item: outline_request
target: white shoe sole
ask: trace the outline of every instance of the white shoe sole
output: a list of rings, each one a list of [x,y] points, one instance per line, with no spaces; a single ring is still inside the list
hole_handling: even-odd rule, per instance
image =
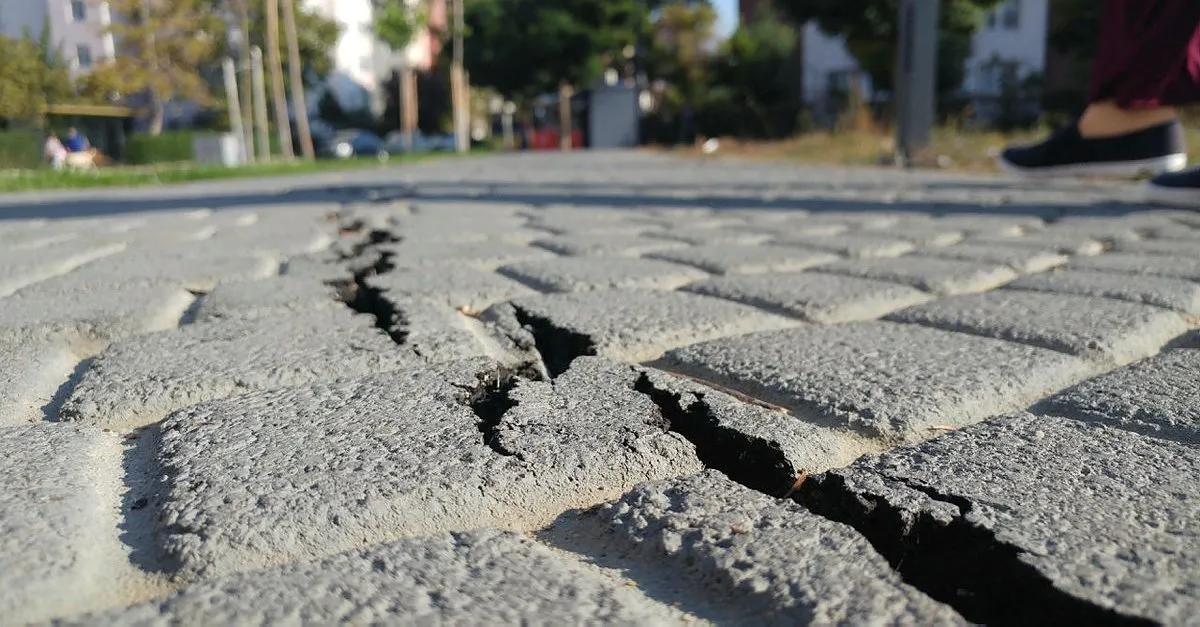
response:
[[[1026,168],[1007,161],[1002,156],[997,158],[998,166],[1007,173],[1026,178],[1046,178],[1096,176],[1129,177],[1149,174],[1154,175],[1185,170],[1188,164],[1187,154],[1178,153],[1161,157],[1143,160],[1103,163],[1077,164],[1037,168]]]
[[[1173,207],[1200,210],[1200,189],[1174,188],[1156,185],[1152,182],[1147,182],[1142,189],[1143,199],[1145,203]]]

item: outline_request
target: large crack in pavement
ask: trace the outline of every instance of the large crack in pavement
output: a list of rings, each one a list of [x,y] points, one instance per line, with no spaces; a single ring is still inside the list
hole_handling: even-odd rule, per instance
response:
[[[582,356],[593,356],[597,354],[595,343],[591,337],[557,326],[549,319],[541,317],[513,304],[512,309],[519,324],[529,330],[535,344],[535,349],[540,355],[544,366],[551,379],[556,378],[567,371],[574,360]]]
[[[776,497],[783,497],[790,492],[800,474],[788,460],[778,444],[748,435],[720,424],[720,419],[705,400],[702,393],[693,393],[693,401],[685,405],[682,393],[668,391],[655,386],[648,373],[642,370],[634,385],[635,391],[648,396],[658,407],[672,432],[679,433],[695,446],[697,455],[706,467],[721,472],[732,480],[754,490]]]
[[[498,454],[513,457],[515,453],[504,448],[499,442],[496,433],[502,419],[507,412],[518,405],[518,401],[511,398],[511,393],[521,380],[535,381],[539,379],[537,368],[532,364],[524,364],[514,367],[499,367],[495,370],[478,375],[479,383],[474,389],[468,390],[470,395],[464,400],[479,420],[477,426],[481,434],[484,445]]]
[[[972,622],[991,625],[1067,624],[1090,625],[1151,625],[1155,622],[1128,616],[1068,594],[1022,559],[1023,550],[998,539],[993,532],[969,522],[967,515],[973,506],[969,500],[940,493],[929,487],[891,478],[935,500],[953,505],[960,512],[947,523],[926,512],[915,512],[894,506],[884,497],[856,491],[839,474],[827,473],[806,480],[793,498],[819,516],[854,527],[897,570],[903,580],[938,601],[946,603]]]

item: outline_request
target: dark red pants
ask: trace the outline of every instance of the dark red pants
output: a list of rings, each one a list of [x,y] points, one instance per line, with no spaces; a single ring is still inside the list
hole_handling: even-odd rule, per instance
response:
[[[1200,0],[1105,0],[1091,87],[1090,101],[1113,100],[1122,108],[1143,108],[1200,103]]]

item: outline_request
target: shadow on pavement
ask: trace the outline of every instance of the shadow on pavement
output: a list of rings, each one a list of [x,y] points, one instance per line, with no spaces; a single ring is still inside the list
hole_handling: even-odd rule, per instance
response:
[[[238,184],[127,190],[96,190],[90,194],[73,193],[24,198],[0,198],[0,221],[42,218],[76,218],[148,212],[192,210],[198,208],[220,209],[322,202],[388,202],[407,198],[441,202],[486,202],[638,209],[648,207],[689,207],[706,206],[727,212],[740,209],[771,210],[918,212],[935,215],[978,213],[1005,215],[1030,215],[1053,219],[1064,214],[1113,216],[1147,209],[1143,206],[1116,201],[1088,204],[1037,203],[1009,198],[966,202],[931,199],[890,201],[879,198],[843,197],[847,195],[888,194],[897,187],[896,181],[831,181],[827,184],[800,183],[770,186],[730,183],[687,185],[632,183],[517,183],[493,180],[455,181],[420,178],[414,182],[367,181],[327,184],[273,182],[255,188],[253,181],[243,181]],[[915,177],[902,192],[938,193],[955,192],[1025,196],[1037,192],[1070,193],[1072,188],[970,179],[928,182]]]

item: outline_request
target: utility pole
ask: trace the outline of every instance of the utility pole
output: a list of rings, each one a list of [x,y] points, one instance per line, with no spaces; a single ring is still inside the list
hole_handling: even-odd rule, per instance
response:
[[[297,130],[299,134],[301,151],[304,159],[310,161],[315,160],[315,153],[309,123],[307,106],[304,91],[302,70],[300,60],[298,37],[295,15],[294,0],[283,0],[284,23],[288,52],[288,65],[290,77],[293,114],[296,120]]]
[[[928,146],[931,138],[935,112],[937,43],[938,33],[938,0],[901,0],[899,22],[900,28],[895,91],[897,116],[896,163],[908,168],[918,151]]]
[[[287,107],[287,100],[282,77],[283,73],[279,50],[279,0],[265,0],[267,34],[268,60],[270,64],[271,85],[273,94],[275,116],[281,151],[286,161],[291,161],[295,158],[293,146]]]
[[[465,17],[464,0],[450,0],[453,4],[454,14],[453,37],[453,58],[451,70],[451,77],[453,110],[456,150],[461,153],[467,152],[469,148],[468,125],[468,96],[463,63],[463,35],[465,28]]]
[[[256,46],[250,50],[251,60],[251,67],[255,128],[257,133],[259,157],[263,162],[269,162],[271,158],[269,135],[269,125],[267,99],[263,63],[263,57],[261,49]]]

